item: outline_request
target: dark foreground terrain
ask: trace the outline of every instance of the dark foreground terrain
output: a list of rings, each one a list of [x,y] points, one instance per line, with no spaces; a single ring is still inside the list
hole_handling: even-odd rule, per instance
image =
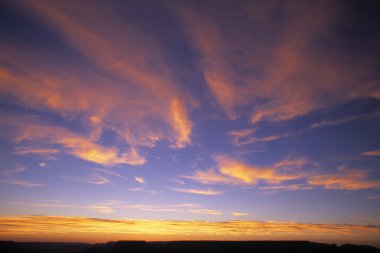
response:
[[[368,246],[346,244],[339,246],[332,244],[317,243],[306,241],[245,241],[241,242],[229,241],[184,241],[162,242],[128,241],[109,242],[104,244],[65,243],[46,243],[24,242],[0,241],[0,252],[3,253],[92,253],[116,253],[120,252],[141,253],[216,253],[266,253],[287,252],[296,253],[300,252],[311,253],[328,252],[335,253],[380,253],[380,249],[374,247]]]

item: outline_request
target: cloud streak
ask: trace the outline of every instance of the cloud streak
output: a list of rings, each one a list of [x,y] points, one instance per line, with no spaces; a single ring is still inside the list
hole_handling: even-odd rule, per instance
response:
[[[374,150],[370,151],[362,152],[361,155],[366,156],[380,156],[380,150]]]
[[[307,180],[310,186],[321,186],[326,189],[336,189],[353,190],[376,189],[380,189],[380,180],[374,180],[369,178],[367,172],[363,170],[350,170],[344,167],[340,167],[337,173],[334,173],[318,175],[313,176],[308,179]]]
[[[255,131],[252,129],[243,129],[245,130],[236,131],[232,131],[228,132],[228,134],[232,139],[232,143],[237,146],[245,145],[254,143],[267,142],[277,141],[277,140],[285,138],[294,135],[290,133],[287,133],[272,135],[262,137],[258,137],[254,136]]]
[[[189,188],[191,189],[185,188],[173,188],[172,190],[177,192],[184,193],[196,194],[203,195],[219,195],[223,194],[224,191],[220,191],[209,189],[195,189]]]
[[[9,184],[21,186],[28,188],[37,188],[47,186],[44,184],[37,183],[22,179],[14,178],[9,178],[7,179],[0,179],[0,183],[5,184]]]
[[[14,153],[18,155],[30,155],[28,154],[37,155],[51,155],[59,153],[59,150],[57,149],[42,149],[25,146],[21,146],[23,147],[16,147],[13,152]]]
[[[8,184],[22,186],[28,188],[37,188],[47,186],[44,184],[38,183],[23,179],[16,177],[16,175],[26,171],[27,168],[22,166],[17,166],[17,167],[0,172],[0,173],[3,177],[4,178],[0,178],[0,183],[4,184]]]

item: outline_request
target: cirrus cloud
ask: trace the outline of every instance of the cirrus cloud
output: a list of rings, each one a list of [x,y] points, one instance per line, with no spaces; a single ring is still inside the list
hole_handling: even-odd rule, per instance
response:
[[[45,141],[49,144],[54,144],[62,146],[66,152],[79,158],[91,162],[106,165],[108,166],[118,164],[123,164],[140,165],[145,163],[145,159],[139,154],[135,148],[132,148],[128,151],[122,151],[115,147],[105,147],[96,143],[89,137],[69,130],[65,128],[49,124],[40,120],[36,117],[9,114],[11,115],[2,115],[1,117],[2,125],[15,143],[19,143],[23,141],[37,141],[41,142]]]

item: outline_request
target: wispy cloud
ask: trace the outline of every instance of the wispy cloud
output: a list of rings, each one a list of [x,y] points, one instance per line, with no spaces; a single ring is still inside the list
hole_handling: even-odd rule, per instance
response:
[[[49,155],[56,154],[60,151],[57,149],[51,149],[53,148],[45,149],[41,149],[28,146],[20,146],[22,147],[17,147],[15,148],[13,153],[14,153],[18,155],[26,155],[30,154],[43,155]]]
[[[232,212],[231,215],[237,217],[244,217],[249,215],[249,213],[241,212]]]
[[[141,177],[139,177],[135,176],[134,178],[136,182],[140,183],[141,184],[145,184],[145,180]]]
[[[380,156],[380,150],[374,150],[370,151],[362,152],[361,155],[366,156]]]
[[[28,188],[36,188],[46,186],[46,185],[29,181],[23,179],[13,178],[9,178],[7,179],[0,179],[0,183],[6,184],[10,184],[22,186]]]
[[[130,191],[143,191],[144,189],[144,187],[137,187],[133,188],[129,188]]]
[[[28,188],[36,188],[46,186],[45,184],[38,183],[19,178],[16,175],[26,171],[27,168],[23,166],[14,166],[16,167],[7,170],[1,171],[0,174],[3,178],[0,178],[0,183],[5,184],[9,184],[22,186]]]
[[[217,171],[213,169],[202,171],[204,170],[197,170],[191,175],[184,175],[180,178],[184,178],[207,184],[222,184],[237,183],[236,181],[231,178],[228,177],[223,175]]]
[[[38,164],[40,168],[41,167],[46,167],[47,165],[47,163],[46,162],[42,162]]]
[[[110,175],[121,178],[127,180],[128,180],[128,178],[115,171],[110,169],[100,168],[96,168],[93,170],[99,173],[102,173]]]
[[[192,213],[202,214],[217,215],[222,215],[222,212],[220,210],[206,209],[190,209],[189,212]]]
[[[373,195],[365,197],[369,200],[376,200],[380,199],[380,195]]]
[[[169,180],[179,185],[185,185],[186,184],[183,180],[177,179],[171,179]]]
[[[92,173],[87,181],[89,183],[100,185],[107,184],[111,183],[111,181],[107,178],[96,173]]]
[[[98,173],[92,173],[84,177],[78,177],[66,176],[62,176],[62,178],[69,180],[80,182],[90,183],[93,184],[98,185],[102,185],[111,184],[112,182],[107,177],[103,176]]]
[[[333,173],[317,175],[312,176],[307,179],[309,185],[316,186],[320,186],[326,189],[337,189],[352,190],[375,189],[380,189],[380,180],[373,180],[368,176],[368,172],[364,170],[360,170],[348,169],[344,167],[340,167],[336,173]]]
[[[292,191],[305,190],[309,190],[313,189],[313,186],[306,184],[292,184],[288,185],[274,185],[276,186],[270,185],[259,187],[260,190],[264,190],[268,193],[275,193],[279,191]]]
[[[285,133],[279,134],[260,137],[254,136],[255,131],[251,129],[244,129],[246,130],[238,131],[232,131],[228,132],[228,134],[232,139],[232,143],[237,146],[245,145],[254,143],[263,142],[270,142],[285,138],[294,135],[291,133]]]
[[[341,118],[330,120],[323,120],[319,122],[312,123],[310,126],[310,128],[318,128],[322,127],[333,126],[343,124],[354,121],[359,120],[367,120],[379,117],[380,115],[380,110],[376,110],[372,112],[367,114],[361,114],[353,115]]]
[[[24,166],[15,166],[14,168],[8,169],[0,172],[1,175],[8,176],[13,176],[14,174],[18,174],[23,172],[26,171],[27,168]]]
[[[331,120],[325,120],[318,122],[313,123],[309,126],[312,128],[319,128],[328,126],[332,126],[342,124],[356,120],[361,118],[363,116],[359,115],[354,115],[356,116],[351,116],[339,119]]]
[[[236,130],[230,131],[229,130],[228,135],[234,138],[244,138],[248,136],[249,136],[255,132],[255,130],[250,128],[246,129],[240,130]]]
[[[204,189],[182,188],[172,188],[171,190],[182,193],[198,194],[201,195],[220,195],[224,193],[224,191],[220,191],[209,189]]]
[[[142,192],[154,195],[162,194],[163,192],[164,191],[150,190],[146,189],[143,187],[136,187],[132,188],[129,188],[130,191],[138,192]]]
[[[100,205],[92,205],[87,207],[90,209],[91,209],[95,210],[100,213],[105,214],[113,213],[114,211],[113,209],[108,206]]]

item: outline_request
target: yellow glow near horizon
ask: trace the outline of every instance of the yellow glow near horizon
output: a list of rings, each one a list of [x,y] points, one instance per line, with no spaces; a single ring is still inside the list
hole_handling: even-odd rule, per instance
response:
[[[308,240],[320,242],[342,243],[352,242],[379,246],[380,227],[370,226],[346,225],[318,224],[306,224],[290,222],[267,221],[269,222],[236,220],[215,222],[203,221],[138,220],[114,220],[68,216],[1,216],[0,221],[0,240],[30,241],[58,241],[101,242],[116,240],[238,240]]]

